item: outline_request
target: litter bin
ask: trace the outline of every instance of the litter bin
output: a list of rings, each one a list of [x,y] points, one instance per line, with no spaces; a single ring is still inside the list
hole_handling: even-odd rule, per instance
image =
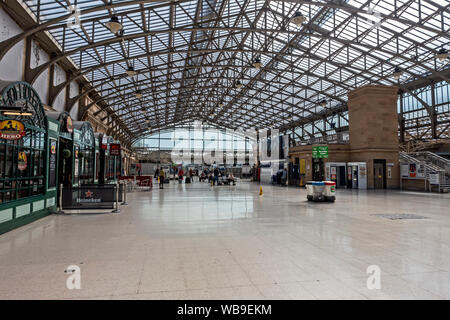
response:
[[[335,201],[336,187],[336,183],[333,181],[325,181],[324,184],[325,184],[324,189],[324,200],[326,201],[333,202]]]

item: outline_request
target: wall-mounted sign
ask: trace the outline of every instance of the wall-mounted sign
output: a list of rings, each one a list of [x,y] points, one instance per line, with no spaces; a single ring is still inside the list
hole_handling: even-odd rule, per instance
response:
[[[110,155],[113,156],[120,156],[121,148],[120,144],[110,144]]]
[[[52,188],[56,186],[56,178],[57,158],[57,141],[52,139],[50,139],[50,145],[49,166],[49,171],[48,188]]]
[[[401,176],[404,177],[409,177],[409,165],[407,164],[403,164],[400,166],[401,172]]]
[[[417,170],[417,178],[424,178],[425,176],[425,168],[423,164],[419,164]]]
[[[25,170],[27,167],[27,157],[25,152],[19,152],[18,155],[18,169],[21,171]]]
[[[364,166],[359,166],[359,173],[360,177],[364,177],[366,174],[366,167]]]
[[[430,173],[429,176],[429,183],[433,185],[439,185],[440,183],[439,174],[437,173]]]
[[[331,174],[331,180],[337,180],[337,167],[333,166],[330,168]]]
[[[16,140],[21,139],[24,135],[25,137],[25,128],[23,123],[19,121],[15,120],[5,120],[0,122],[0,138],[8,140]]]
[[[312,157],[315,158],[328,158],[328,146],[313,146],[312,149]]]
[[[74,132],[73,131],[73,122],[70,116],[67,116],[65,119],[65,123],[66,131],[70,133]]]

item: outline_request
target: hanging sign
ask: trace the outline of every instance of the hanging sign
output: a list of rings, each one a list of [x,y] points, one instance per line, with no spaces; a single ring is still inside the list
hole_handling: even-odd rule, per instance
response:
[[[19,121],[15,120],[5,120],[0,122],[0,138],[8,140],[18,140],[25,136],[25,128],[23,123]]]
[[[121,149],[121,145],[116,143],[117,144],[110,144],[110,156],[120,156]]]
[[[25,170],[27,167],[27,157],[25,152],[19,152],[18,155],[18,169],[21,171]]]

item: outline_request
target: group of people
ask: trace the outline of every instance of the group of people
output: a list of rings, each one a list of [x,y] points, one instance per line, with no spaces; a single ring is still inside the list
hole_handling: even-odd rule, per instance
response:
[[[216,167],[211,170],[205,169],[204,169],[199,178],[199,181],[206,181],[206,180],[213,185],[219,185],[219,178],[221,177],[226,178],[227,183],[235,185],[236,181],[235,177],[232,173],[224,174]]]
[[[218,180],[221,177],[225,178],[228,184],[236,185],[236,179],[232,173],[222,174],[218,168],[216,167],[210,169],[204,169],[200,175],[198,169],[192,169],[191,167],[187,173],[187,177],[189,178],[189,182],[193,182],[193,176],[199,176],[199,182],[206,181],[206,180],[213,185],[218,185],[222,183]],[[156,168],[154,176],[155,180],[159,179],[159,188],[164,190],[164,183],[167,178],[167,172],[162,168]],[[185,173],[183,168],[175,168],[174,172],[178,179],[178,183],[182,183]]]

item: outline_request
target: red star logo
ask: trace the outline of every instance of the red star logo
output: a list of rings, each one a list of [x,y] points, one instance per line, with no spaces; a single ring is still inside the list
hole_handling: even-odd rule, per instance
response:
[[[92,193],[89,189],[86,193],[85,191],[85,197],[88,198],[92,197],[93,193],[93,191]]]

